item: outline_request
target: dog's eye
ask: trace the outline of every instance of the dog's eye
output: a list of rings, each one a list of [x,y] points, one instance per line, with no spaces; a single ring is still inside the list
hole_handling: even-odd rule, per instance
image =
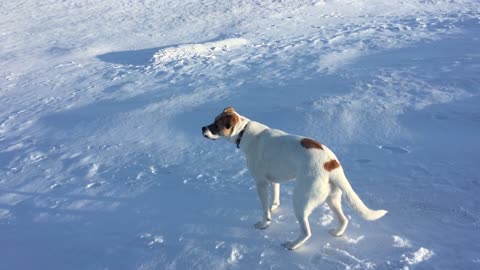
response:
[[[219,130],[220,130],[218,124],[216,123],[214,123],[210,125],[209,128],[210,132],[214,133],[212,134],[217,134]]]

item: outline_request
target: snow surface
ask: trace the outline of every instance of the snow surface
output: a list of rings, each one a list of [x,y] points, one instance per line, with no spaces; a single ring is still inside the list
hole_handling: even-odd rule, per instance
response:
[[[53,1],[0,1],[0,255],[1,269],[480,269],[480,172],[478,164],[480,157],[480,3],[476,0],[414,0],[392,1],[369,0],[271,1],[248,0],[158,1]],[[201,136],[200,127],[210,122],[224,107],[231,105],[248,117],[285,131],[315,138],[335,150],[354,188],[369,207],[387,209],[390,214],[375,222],[365,222],[345,206],[351,221],[344,237],[335,238],[326,233],[336,222],[327,207],[320,207],[311,217],[313,236],[299,251],[289,252],[279,244],[296,236],[298,228],[291,207],[292,184],[283,185],[280,209],[274,213],[271,227],[261,232],[252,227],[261,215],[254,185],[240,152],[230,143],[208,141]]]

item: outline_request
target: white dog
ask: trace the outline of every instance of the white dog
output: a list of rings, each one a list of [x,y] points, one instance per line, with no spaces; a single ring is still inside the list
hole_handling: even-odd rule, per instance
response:
[[[270,128],[260,123],[247,119],[236,112],[232,107],[228,107],[219,115],[215,119],[214,123],[201,128],[203,135],[210,139],[226,138],[245,153],[248,168],[255,179],[257,190],[263,210],[263,219],[254,226],[259,229],[266,229],[271,224],[271,211],[275,210],[280,204],[279,197],[279,183],[296,178],[296,184],[293,195],[293,207],[300,226],[300,236],[295,240],[284,243],[283,246],[291,250],[298,248],[310,238],[311,232],[308,218],[312,211],[322,203],[326,201],[338,220],[339,226],[329,232],[335,236],[342,236],[348,224],[348,220],[343,213],[341,205],[342,192],[352,208],[362,217],[367,220],[377,220],[388,212],[384,210],[371,210],[363,203],[351,187],[337,158],[331,150],[314,140],[307,138],[288,134],[280,130]],[[272,201],[270,206],[268,200],[268,187],[271,182],[273,188]]]

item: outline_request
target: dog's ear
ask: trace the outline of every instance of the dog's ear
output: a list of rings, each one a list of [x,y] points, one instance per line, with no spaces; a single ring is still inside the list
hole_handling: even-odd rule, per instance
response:
[[[234,108],[230,106],[226,108],[225,108],[223,112],[226,113],[231,112],[235,112]]]
[[[226,115],[224,119],[225,123],[225,127],[226,129],[230,129],[232,127],[233,123],[233,121],[234,117],[231,115]]]
[[[235,126],[240,121],[240,117],[236,114],[225,114],[223,117],[223,124],[226,129],[229,129]]]

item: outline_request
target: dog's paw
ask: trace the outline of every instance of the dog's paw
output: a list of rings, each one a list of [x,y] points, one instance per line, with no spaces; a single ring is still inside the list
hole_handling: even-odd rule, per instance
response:
[[[282,243],[282,245],[283,247],[289,250],[293,250],[299,247],[299,245],[296,245],[294,242],[290,241],[286,241],[288,242]]]
[[[290,249],[292,242],[290,241],[288,241],[281,244],[284,248]]]
[[[257,229],[262,229],[262,230],[267,228],[268,226],[269,228],[270,222],[271,221],[261,221],[256,223],[255,222],[254,227]]]
[[[273,203],[271,206],[270,211],[272,212],[278,209],[280,205],[280,203]]]
[[[343,236],[344,231],[343,233],[343,231],[339,231],[338,229],[331,229],[327,232],[330,232],[328,233],[335,237],[339,237]]]

